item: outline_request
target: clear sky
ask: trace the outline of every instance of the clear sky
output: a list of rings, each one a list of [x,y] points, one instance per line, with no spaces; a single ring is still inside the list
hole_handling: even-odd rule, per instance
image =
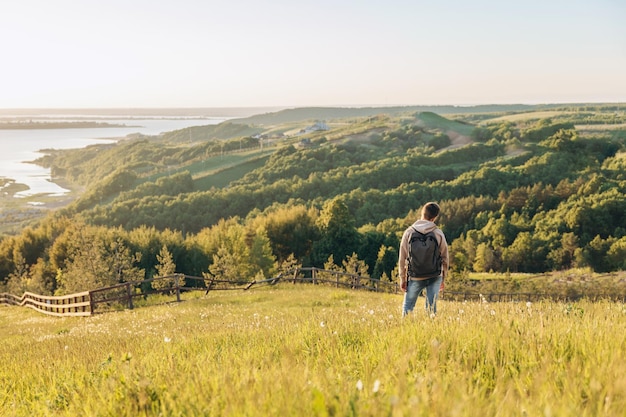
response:
[[[2,0],[0,14],[0,108],[147,107],[341,106],[516,103],[626,102],[626,0],[427,0]]]

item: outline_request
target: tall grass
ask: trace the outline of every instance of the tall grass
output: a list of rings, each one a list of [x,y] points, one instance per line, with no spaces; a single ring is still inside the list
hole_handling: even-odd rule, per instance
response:
[[[626,306],[611,302],[563,304],[551,303],[459,303],[441,300],[437,317],[429,317],[420,307],[412,317],[400,318],[401,296],[309,286],[284,284],[242,292],[214,292],[178,303],[147,307],[84,318],[54,318],[16,307],[0,307],[0,415],[14,416],[172,416],[219,415],[378,416],[483,416],[624,416],[626,408]]]

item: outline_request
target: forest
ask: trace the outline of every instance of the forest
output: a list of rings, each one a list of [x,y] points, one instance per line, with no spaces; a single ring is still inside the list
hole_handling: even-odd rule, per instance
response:
[[[444,112],[398,108],[349,113],[331,109],[293,110],[225,122],[216,126],[193,127],[153,137],[142,136],[76,150],[51,151],[37,162],[82,191],[76,200],[15,232],[2,235],[0,242],[0,290],[14,293],[65,294],[174,272],[237,281],[267,278],[298,265],[346,271],[384,280],[395,280],[399,240],[404,230],[418,218],[421,205],[436,200],[443,210],[438,222],[450,245],[452,278],[471,272],[534,273],[582,268],[597,272],[626,271],[626,104],[467,108],[448,109]],[[325,129],[309,129],[318,122],[324,122]]]

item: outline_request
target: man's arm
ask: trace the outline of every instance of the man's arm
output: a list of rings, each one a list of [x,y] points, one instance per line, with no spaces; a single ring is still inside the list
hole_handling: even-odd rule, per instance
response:
[[[408,254],[407,232],[405,232],[402,237],[399,250],[398,269],[398,274],[402,290],[406,291],[408,277],[407,276],[407,270],[406,265]]]
[[[445,236],[441,230],[440,235],[441,239],[440,244],[440,254],[442,261],[442,277],[445,279],[448,273],[449,265],[449,254],[448,245]]]

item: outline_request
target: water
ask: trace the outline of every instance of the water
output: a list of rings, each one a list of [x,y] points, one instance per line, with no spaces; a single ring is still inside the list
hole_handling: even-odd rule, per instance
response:
[[[43,156],[41,150],[50,149],[65,149],[82,148],[93,144],[104,143],[111,143],[132,133],[138,133],[152,135],[193,126],[217,124],[223,122],[227,118],[185,118],[167,119],[155,117],[142,118],[132,117],[115,119],[94,117],[76,119],[69,116],[62,117],[57,116],[47,121],[70,121],[75,120],[104,122],[112,124],[123,124],[129,127],[109,127],[62,129],[38,129],[0,130],[0,178],[13,179],[15,183],[27,186],[27,190],[16,193],[15,197],[23,197],[44,194],[60,196],[69,191],[52,182],[50,170],[29,162],[37,159]],[[32,117],[33,122],[38,118]]]

